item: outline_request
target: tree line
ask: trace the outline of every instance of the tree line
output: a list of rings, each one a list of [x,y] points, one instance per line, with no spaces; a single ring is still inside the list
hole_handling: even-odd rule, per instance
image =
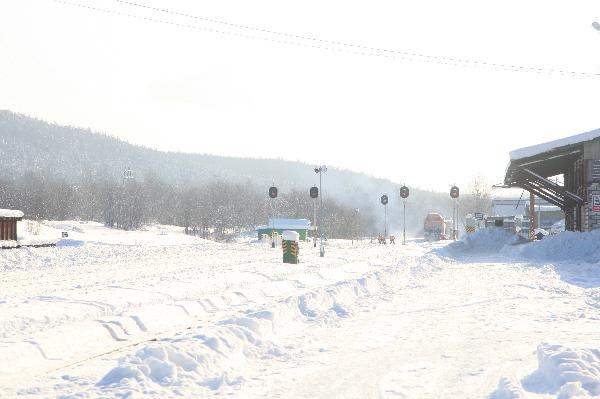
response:
[[[128,230],[138,229],[145,225],[154,223],[180,226],[189,234],[220,238],[246,231],[252,231],[256,225],[266,224],[270,217],[289,218],[306,218],[312,220],[315,208],[323,220],[316,220],[329,238],[347,238],[372,235],[375,218],[372,210],[361,208],[359,213],[352,207],[325,196],[322,211],[318,212],[319,203],[309,197],[308,188],[304,191],[293,189],[279,193],[279,197],[273,200],[267,196],[268,187],[259,187],[249,181],[244,183],[215,180],[200,184],[170,184],[151,172],[140,178],[124,178],[119,181],[90,175],[83,178],[80,183],[74,184],[62,178],[34,172],[28,172],[16,180],[0,179],[0,208],[23,210],[26,218],[38,220],[81,220],[101,222],[110,227]]]

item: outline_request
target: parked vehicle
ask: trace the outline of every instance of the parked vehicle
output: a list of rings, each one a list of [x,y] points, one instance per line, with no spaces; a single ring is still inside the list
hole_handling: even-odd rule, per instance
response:
[[[426,240],[431,241],[435,241],[447,239],[450,233],[447,229],[448,229],[448,224],[442,215],[438,213],[429,213],[426,217],[424,223],[424,236]]]

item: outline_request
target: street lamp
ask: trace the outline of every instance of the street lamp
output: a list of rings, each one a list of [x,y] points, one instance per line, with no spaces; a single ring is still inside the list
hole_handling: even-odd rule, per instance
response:
[[[327,172],[327,168],[324,164],[323,166],[313,168],[315,172],[319,174],[319,192],[321,193],[320,198],[319,220],[322,222],[323,221],[322,212],[323,205],[322,178],[322,173]],[[323,229],[321,229],[320,236],[320,256],[323,257],[325,252],[324,245],[324,234]]]

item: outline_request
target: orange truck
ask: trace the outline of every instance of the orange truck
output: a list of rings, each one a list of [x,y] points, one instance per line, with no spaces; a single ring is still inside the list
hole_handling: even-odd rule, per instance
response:
[[[431,241],[444,240],[448,238],[447,232],[448,224],[442,215],[438,213],[428,213],[425,219],[424,224],[424,236],[426,240]]]

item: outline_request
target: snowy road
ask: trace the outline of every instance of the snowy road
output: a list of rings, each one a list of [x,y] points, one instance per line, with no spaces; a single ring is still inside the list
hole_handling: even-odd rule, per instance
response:
[[[301,265],[281,265],[280,251],[257,243],[216,244],[175,233],[137,232],[115,238],[112,231],[98,226],[87,226],[71,237],[87,242],[84,246],[3,251],[0,255],[0,360],[0,397],[123,397],[135,393],[135,397],[207,397],[220,394],[243,398],[510,398],[583,397],[600,393],[600,330],[600,270],[596,264],[564,261],[529,260],[520,254],[472,250],[453,252],[429,244],[387,245],[331,241],[324,259],[308,243],[301,246]]]
[[[536,348],[540,342],[557,342],[578,347],[597,346],[600,338],[598,311],[587,304],[585,293],[562,282],[546,269],[515,264],[448,264],[413,286],[406,286],[373,310],[367,307],[361,316],[339,327],[337,331],[312,330],[298,338],[310,342],[302,348],[309,355],[297,356],[300,361],[285,367],[284,372],[277,370],[263,380],[253,393],[259,397],[436,398],[442,397],[477,398],[488,397],[496,388],[500,379],[504,377],[517,381],[537,369]],[[524,281],[536,283],[527,286]]]

